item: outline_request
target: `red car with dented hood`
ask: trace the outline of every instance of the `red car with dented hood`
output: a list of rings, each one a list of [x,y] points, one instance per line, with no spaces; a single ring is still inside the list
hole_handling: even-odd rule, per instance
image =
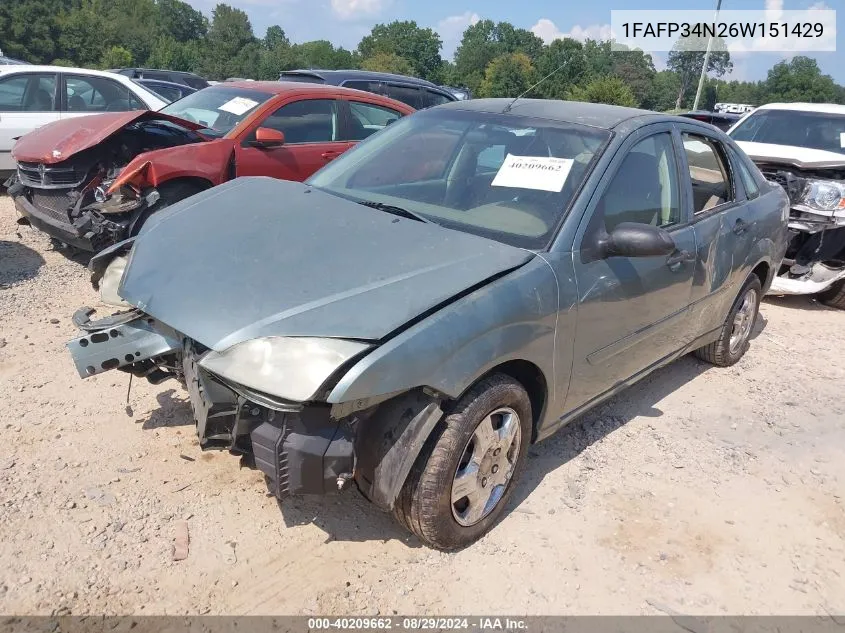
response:
[[[77,249],[97,252],[136,234],[149,215],[202,190],[240,176],[266,176],[295,181],[303,180],[361,140],[415,110],[407,105],[378,95],[340,87],[280,82],[234,82],[206,88],[169,105],[159,112],[143,111],[109,113],[56,121],[22,137],[11,151],[19,169],[6,184],[20,214],[19,223],[30,225]]]

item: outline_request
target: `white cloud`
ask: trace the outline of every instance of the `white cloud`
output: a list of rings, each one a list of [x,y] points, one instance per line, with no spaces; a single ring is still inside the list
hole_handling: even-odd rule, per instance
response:
[[[449,60],[454,54],[455,50],[460,42],[466,28],[477,23],[481,19],[478,14],[467,10],[464,14],[449,16],[439,21],[435,29],[442,39],[443,45],[443,56]]]
[[[585,27],[578,25],[573,26],[569,32],[564,32],[559,29],[554,22],[546,18],[541,18],[537,22],[530,30],[547,44],[556,39],[569,38],[583,41],[587,39],[602,40],[607,40],[612,38],[612,31],[610,24],[596,24]]]
[[[341,19],[352,19],[375,16],[383,11],[391,2],[391,0],[331,0],[331,6],[335,15]]]

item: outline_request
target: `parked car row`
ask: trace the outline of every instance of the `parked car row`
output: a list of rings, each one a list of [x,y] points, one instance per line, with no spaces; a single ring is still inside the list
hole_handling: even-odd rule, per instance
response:
[[[737,363],[748,350],[762,297],[773,286],[833,267],[837,254],[801,270],[796,222],[811,223],[822,236],[811,254],[818,259],[840,216],[843,174],[815,165],[800,174],[774,155],[806,150],[754,147],[788,141],[828,146],[840,121],[822,112],[802,121],[804,136],[782,137],[766,126],[792,109],[762,107],[738,122],[729,135],[704,121],[615,106],[530,99],[456,100],[419,110],[387,96],[394,76],[367,79],[379,84],[366,92],[348,87],[350,79],[339,74],[294,82],[232,81],[204,88],[155,111],[114,112],[54,122],[23,137],[12,150],[19,167],[8,187],[23,220],[94,255],[89,266],[104,301],[121,309],[98,319],[88,307],[73,315],[80,332],[67,346],[83,379],[115,369],[157,384],[175,378],[189,395],[201,447],[250,455],[279,500],[295,494],[333,494],[354,486],[431,547],[450,551],[472,544],[494,526],[511,498],[531,444],[544,439],[589,409],[687,352],[722,368]],[[415,84],[416,95],[434,93],[435,85]]]

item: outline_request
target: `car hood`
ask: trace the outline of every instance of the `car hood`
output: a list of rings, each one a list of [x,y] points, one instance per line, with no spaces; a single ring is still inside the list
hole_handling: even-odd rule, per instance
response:
[[[764,163],[774,163],[794,166],[800,168],[816,168],[839,167],[845,166],[845,154],[804,147],[742,141],[736,141],[737,145],[755,162]]]
[[[129,124],[147,120],[164,120],[176,123],[183,127],[193,130],[200,130],[203,126],[180,118],[152,111],[136,111],[96,114],[64,119],[47,124],[21,137],[13,146],[12,155],[15,160],[20,161],[50,164],[61,162],[78,153],[99,144]]]
[[[135,242],[118,293],[132,305],[208,347],[220,351],[245,340],[268,336],[304,336],[379,340],[464,292],[533,259],[534,253],[491,240],[378,211],[295,182],[256,177],[236,179],[183,201],[150,217]],[[431,345],[448,345],[449,341],[436,341]]]

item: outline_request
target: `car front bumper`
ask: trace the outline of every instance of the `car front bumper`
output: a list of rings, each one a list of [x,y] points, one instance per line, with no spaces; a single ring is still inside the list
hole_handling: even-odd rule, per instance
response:
[[[266,475],[270,489],[279,499],[298,494],[327,494],[339,492],[352,480],[354,463],[354,431],[347,421],[334,419],[329,405],[317,403],[271,403],[252,400],[245,388],[230,384],[199,366],[205,352],[195,342],[135,309],[93,322],[88,320],[92,310],[83,307],[74,316],[74,322],[84,331],[67,345],[80,376],[84,378],[113,369],[119,369],[157,383],[169,377],[180,378],[187,389],[201,447],[207,449],[216,448],[253,456],[256,467]]]

